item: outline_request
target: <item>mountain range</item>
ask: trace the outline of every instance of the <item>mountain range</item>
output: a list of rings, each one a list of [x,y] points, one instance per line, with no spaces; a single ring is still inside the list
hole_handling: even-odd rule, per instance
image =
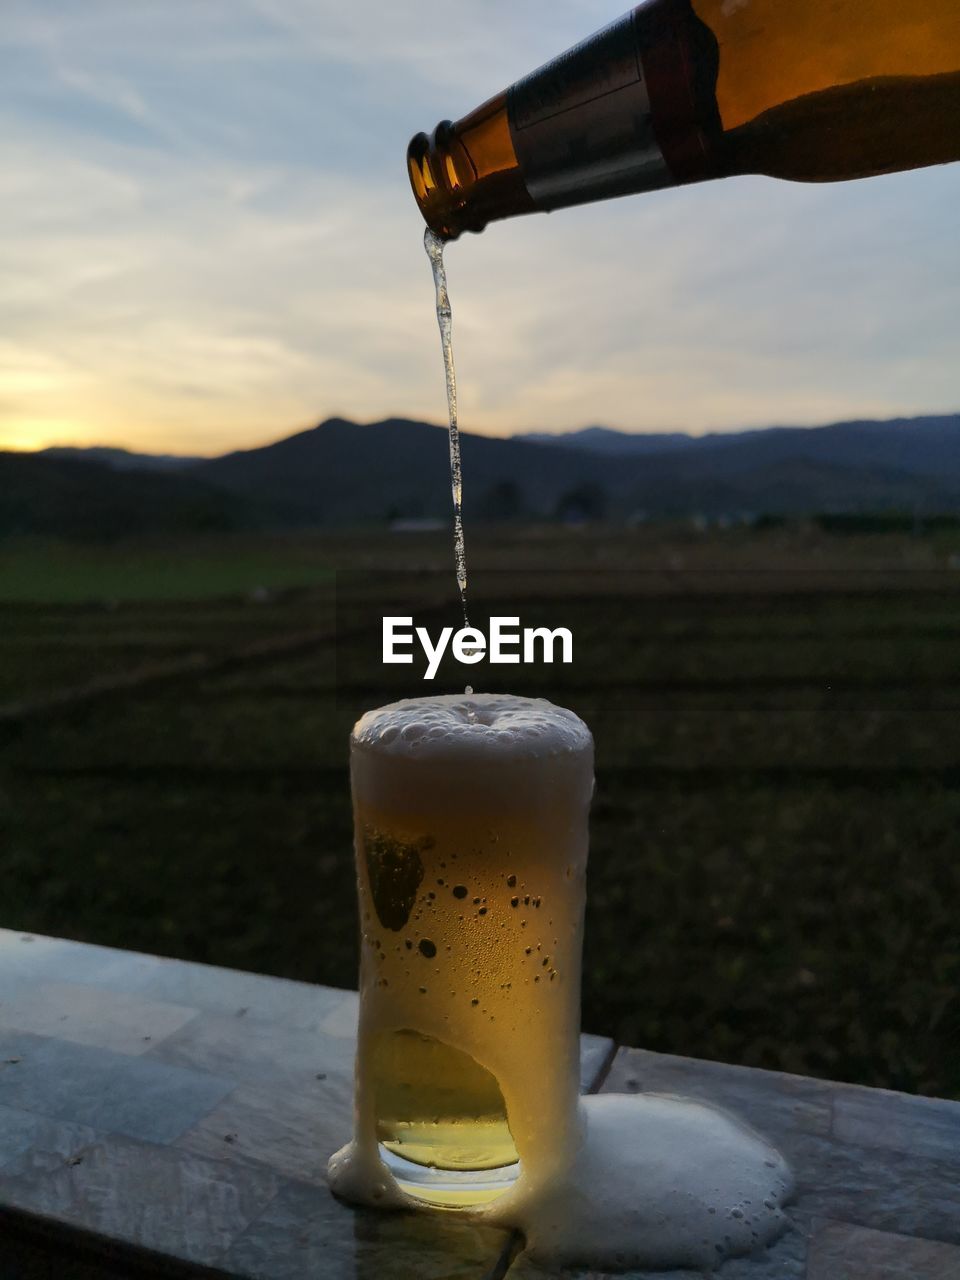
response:
[[[478,521],[522,519],[634,519],[645,517],[776,515],[900,510],[933,514],[960,512],[960,414],[929,417],[844,422],[817,428],[778,427],[721,435],[631,434],[594,426],[561,437],[538,433],[499,438],[462,434],[466,518]],[[364,425],[336,418],[268,445],[211,459],[137,454],[123,450],[55,448],[34,453],[0,453],[0,534],[113,537],[125,532],[303,528],[449,517],[450,505],[449,461],[444,428],[400,418]]]

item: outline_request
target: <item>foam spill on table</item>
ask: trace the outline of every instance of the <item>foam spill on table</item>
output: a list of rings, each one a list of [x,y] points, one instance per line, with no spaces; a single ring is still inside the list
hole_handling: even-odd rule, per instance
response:
[[[746,1254],[776,1238],[786,1223],[781,1207],[792,1190],[792,1177],[782,1157],[762,1138],[726,1114],[702,1104],[671,1097],[608,1094],[581,1100],[583,1143],[573,1159],[556,1152],[557,1171],[543,1180],[536,1196],[508,1193],[485,1211],[485,1220],[522,1230],[530,1259],[546,1266],[590,1266],[605,1269],[712,1268],[728,1256]]]

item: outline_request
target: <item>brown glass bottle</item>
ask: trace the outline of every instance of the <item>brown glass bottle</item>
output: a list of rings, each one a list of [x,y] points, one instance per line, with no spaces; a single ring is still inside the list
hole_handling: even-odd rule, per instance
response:
[[[647,0],[618,21],[551,62],[455,123],[442,122],[431,136],[417,134],[407,151],[411,184],[425,220],[439,236],[449,239],[498,219],[713,178],[754,173],[802,181],[830,181],[863,177],[960,159],[960,0]]]

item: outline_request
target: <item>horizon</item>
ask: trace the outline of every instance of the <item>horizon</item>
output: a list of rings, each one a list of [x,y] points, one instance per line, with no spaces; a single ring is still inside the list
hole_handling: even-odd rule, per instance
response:
[[[757,427],[747,426],[724,429],[665,429],[661,431],[615,427],[594,423],[558,431],[535,428],[522,428],[502,434],[461,428],[460,436],[478,436],[489,439],[512,440],[533,435],[561,438],[579,433],[598,430],[627,436],[654,437],[661,435],[682,435],[692,439],[703,439],[718,435],[731,436],[770,431],[814,431],[861,422],[884,424],[902,420],[907,422],[940,417],[960,417],[960,408],[936,414],[897,414],[882,418],[858,415],[833,421],[816,423],[794,423],[776,422]],[[142,449],[100,440],[89,443],[57,441],[34,448],[10,449],[0,444],[0,451],[30,454],[37,454],[52,450],[67,449],[80,451],[103,450],[124,452],[136,455],[211,460],[233,452],[253,452],[319,429],[334,421],[341,421],[360,428],[400,421],[448,432],[447,422],[416,418],[403,414],[391,413],[384,417],[365,421],[338,414],[331,415],[306,427],[296,428],[283,434],[241,447],[208,454]]]
[[[401,401],[415,420],[442,417],[443,380],[423,226],[407,183],[404,160],[408,137],[447,116],[454,118],[617,15],[613,0],[564,0],[548,8],[491,0],[480,11],[424,0],[416,25],[382,0],[359,0],[347,9],[328,0],[175,0],[145,9],[115,0],[52,0],[39,11],[29,0],[8,0],[0,37],[5,234],[0,249],[4,326],[0,350],[0,447],[28,450],[110,439],[133,451],[213,456],[259,444],[279,423],[335,416],[348,404],[361,420],[382,419]],[[464,429],[499,436],[525,421],[568,432],[584,422],[627,422],[637,432],[751,430],[772,422],[817,422],[949,412],[959,399],[960,255],[954,254],[960,164],[844,183],[807,186],[757,177],[727,179],[502,223],[457,242],[448,254]]]

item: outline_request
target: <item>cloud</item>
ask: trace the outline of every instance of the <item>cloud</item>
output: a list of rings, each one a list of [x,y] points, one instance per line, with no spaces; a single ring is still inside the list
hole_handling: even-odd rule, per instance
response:
[[[442,373],[419,217],[406,185],[402,153],[411,132],[464,109],[610,16],[600,4],[566,0],[550,7],[497,0],[472,5],[357,3],[347,7],[324,0],[169,0],[163,5],[132,5],[126,0],[51,1],[44,6],[8,0],[0,35],[0,71],[9,70],[0,104],[0,281],[4,342],[0,357],[0,441],[21,446],[70,439],[206,452],[258,443],[336,412],[367,419],[398,412],[438,419],[443,411]],[[956,408],[960,270],[954,211],[960,201],[960,165],[860,183],[807,187],[758,179],[731,180],[490,227],[448,249],[464,426],[494,431],[603,422],[634,428],[718,428]]]
[[[960,400],[956,361],[960,280],[948,212],[960,193],[960,172],[947,168],[851,184],[809,187],[757,179],[739,179],[644,197],[488,230],[480,239],[456,244],[448,255],[467,417],[478,399],[489,416],[509,415],[538,425],[573,426],[590,419],[630,427],[723,428],[788,420],[814,422],[855,414],[953,410]]]

